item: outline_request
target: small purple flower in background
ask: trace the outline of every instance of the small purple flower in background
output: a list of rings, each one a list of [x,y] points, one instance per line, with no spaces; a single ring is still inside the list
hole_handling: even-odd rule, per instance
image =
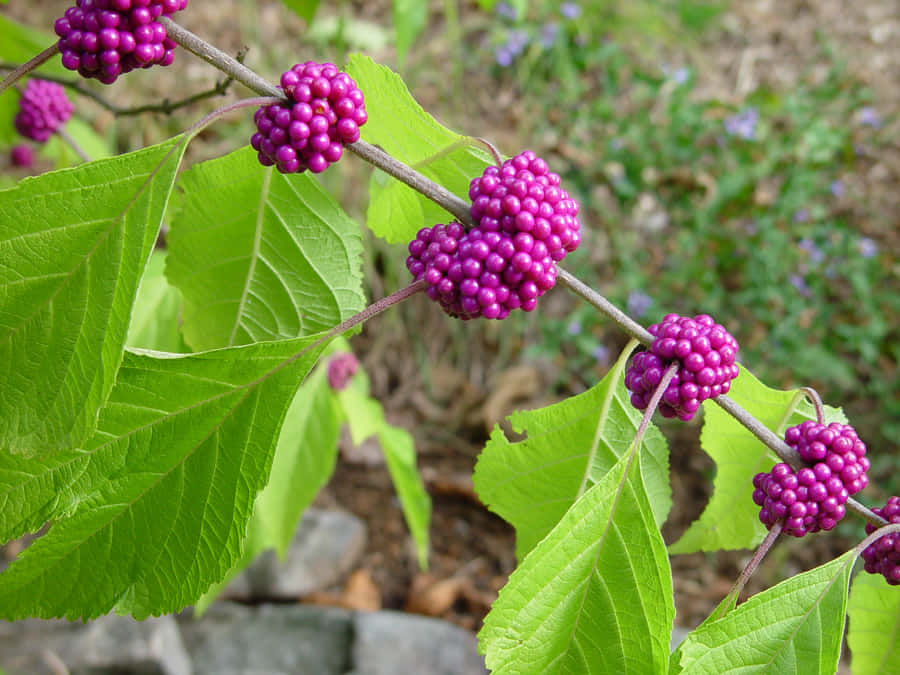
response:
[[[637,318],[641,318],[649,310],[653,303],[653,299],[648,295],[640,291],[633,290],[628,293],[627,304],[628,312]]]
[[[727,134],[733,136],[737,136],[745,140],[753,140],[756,133],[756,127],[758,120],[758,110],[754,107],[749,107],[741,110],[739,113],[724,120],[725,129]]]
[[[560,27],[558,23],[554,22],[550,22],[543,25],[540,32],[539,41],[545,49],[549,49],[556,43],[560,31]]]
[[[825,255],[823,251],[814,243],[812,239],[805,238],[798,241],[798,248],[808,253],[811,264],[818,264],[824,261]]]
[[[799,292],[801,296],[808,297],[812,294],[804,278],[799,275],[791,275],[788,280],[794,288]]]
[[[754,235],[758,233],[758,226],[754,220],[747,220],[744,225],[745,232],[749,235]]]
[[[689,79],[690,71],[687,67],[680,67],[674,70],[666,64],[663,64],[661,69],[666,78],[679,85],[685,83]]]
[[[857,111],[857,117],[858,123],[865,126],[869,126],[876,129],[881,127],[882,123],[881,118],[875,109],[870,106],[865,106]]]
[[[517,12],[514,6],[507,2],[498,2],[495,8],[496,14],[503,18],[514,21],[517,17]]]
[[[860,254],[863,258],[872,258],[878,254],[878,245],[874,240],[868,237],[859,238],[858,247]]]
[[[511,65],[514,59],[514,55],[505,45],[495,48],[495,59],[498,65],[503,67],[507,67]]]
[[[609,359],[609,349],[604,345],[598,345],[592,350],[591,354],[596,361],[602,364],[608,363]]]
[[[809,210],[805,208],[801,208],[794,213],[792,219],[794,223],[804,223],[809,222],[810,218],[810,214]]]
[[[845,187],[843,183],[840,179],[836,179],[830,184],[829,189],[832,195],[838,198],[842,197],[845,193]]]
[[[340,391],[346,388],[350,380],[357,371],[359,366],[358,360],[353,353],[346,352],[333,355],[328,363],[327,370],[327,375],[329,384],[333,390]]]
[[[574,320],[568,324],[567,330],[570,335],[579,335],[582,331],[582,323],[576,320]]]
[[[560,13],[565,19],[573,20],[579,17],[581,13],[581,8],[576,2],[562,2],[559,8]]]

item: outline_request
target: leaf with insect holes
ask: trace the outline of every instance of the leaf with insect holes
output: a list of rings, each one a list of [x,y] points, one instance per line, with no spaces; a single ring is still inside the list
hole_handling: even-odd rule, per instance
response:
[[[807,572],[796,575],[752,597],[718,621],[706,622],[687,635],[673,655],[669,675],[692,674],[725,675],[731,673],[794,673],[832,675],[836,672],[840,655],[846,611],[849,576],[857,555],[855,551],[849,551],[838,558]]]
[[[469,182],[481,174],[492,159],[486,150],[470,144],[466,138],[442,126],[414,100],[402,79],[395,73],[366,56],[355,54],[350,57],[346,70],[364,93],[368,120],[361,130],[363,139],[381,147],[397,159],[411,166],[463,199],[468,199]],[[392,243],[409,242],[420,228],[447,221],[451,216],[432,201],[396,180],[376,170],[370,181],[370,200],[367,216],[367,226],[377,235]]]
[[[861,571],[854,578],[851,586],[848,610],[849,624],[847,640],[852,656],[852,672],[873,675],[897,675],[900,671],[900,586],[890,586],[880,574],[871,574]]]
[[[644,451],[623,456],[569,508],[552,530],[527,554],[497,597],[479,635],[479,649],[492,673],[569,673],[583,675],[615,673],[662,673],[668,666],[670,637],[675,613],[671,572],[664,545],[644,486],[640,464]]]
[[[183,330],[187,344],[196,350],[301,336],[329,328],[361,310],[364,305],[361,274],[362,246],[359,227],[309,173],[285,175],[260,166],[252,149],[247,147],[194,167],[179,178],[178,185],[184,192],[171,226],[166,276],[184,295]]]
[[[43,455],[79,445],[93,432],[98,414],[114,383],[139,282],[169,198],[177,168],[185,146],[180,137],[132,153],[26,179],[15,188],[0,193],[0,313],[0,450]]]
[[[753,548],[765,537],[766,529],[758,519],[759,509],[752,501],[752,478],[756,473],[769,471],[780,459],[748,430],[713,401],[703,402],[704,414],[701,447],[716,463],[717,469],[713,482],[713,494],[703,513],[669,549],[670,553],[676,554],[725,549]],[[781,391],[767,387],[741,365],[741,374],[733,381],[728,395],[764,425],[781,437],[787,428],[808,419],[816,419],[811,403],[798,399],[798,391]],[[826,422],[846,422],[842,410],[826,406]]]
[[[477,462],[473,478],[476,491],[488,508],[516,526],[516,553],[520,559],[550,531],[576,500],[595,483],[629,450],[642,416],[630,403],[622,376],[630,351],[624,351],[605,377],[588,391],[542,409],[515,413],[508,418],[514,431],[526,435],[524,440],[510,442],[499,427],[495,427]],[[647,488],[656,522],[660,526],[665,520],[672,503],[668,477],[668,447],[662,434],[651,424],[642,442],[647,453],[642,463],[643,481]]]
[[[113,610],[140,618],[179,610],[191,603],[228,572],[241,555],[244,536],[256,496],[267,481],[278,434],[287,406],[324,347],[312,337],[183,355],[154,352],[126,354],[109,400],[101,411],[97,431],[81,450],[42,469],[28,459],[17,471],[2,471],[6,509],[13,505],[17,522],[34,522],[36,512],[56,519],[47,533],[32,544],[0,576],[0,616],[13,621],[29,616],[91,619]],[[34,486],[65,485],[65,491],[56,502],[47,489],[35,490]],[[25,489],[10,489],[10,477]]]

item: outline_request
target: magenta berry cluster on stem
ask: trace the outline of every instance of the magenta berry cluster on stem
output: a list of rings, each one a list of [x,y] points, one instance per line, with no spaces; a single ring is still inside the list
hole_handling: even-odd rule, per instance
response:
[[[14,126],[20,135],[41,143],[46,142],[55,131],[70,118],[74,110],[74,106],[68,99],[62,86],[53,82],[30,78],[19,101],[19,110],[14,119]]]
[[[894,533],[882,536],[866,548],[861,555],[864,561],[864,569],[870,574],[882,574],[889,585],[900,585],[900,534]],[[882,517],[891,524],[900,524],[900,496],[891,496],[884,507],[872,509],[874,513]],[[866,523],[866,534],[871,534],[876,531],[876,527],[870,523]]]
[[[32,166],[34,159],[34,153],[32,149],[29,145],[22,143],[14,146],[10,152],[10,161],[13,166],[26,168]]]
[[[865,456],[866,447],[851,426],[838,423],[821,424],[808,420],[785,431],[785,442],[796,451],[808,465],[796,471],[785,463],[777,463],[770,472],[757,474],[754,478],[753,501],[761,508],[759,517],[769,530],[777,521],[784,520],[784,533],[797,537],[821,530],[831,530],[844,516],[847,499],[864,488],[869,483],[866,475],[870,462]]]
[[[456,222],[421,229],[409,246],[408,269],[416,280],[423,279],[428,283],[426,294],[440,304],[447,314],[466,320],[475,318],[504,319],[517,307],[530,312],[536,307],[538,298],[555,285],[557,274],[556,263],[577,247],[580,241],[577,203],[559,185],[559,176],[549,171],[546,162],[529,150],[497,166],[488,167],[481,176],[471,181],[469,194],[472,199],[471,212],[476,226],[467,232]]]
[[[77,72],[86,78],[94,78],[105,84],[111,84],[122,74],[138,68],[148,68],[154,65],[168,66],[173,62],[176,43],[168,37],[166,29],[158,20],[161,16],[169,17],[187,6],[187,0],[77,0],[53,26],[58,34],[63,67]]]
[[[358,142],[360,135],[359,129],[367,120],[363,94],[351,77],[331,63],[308,62],[296,65],[281,75],[281,87],[290,102],[283,104],[273,104],[259,108],[254,115],[257,131],[251,138],[251,145],[258,153],[258,160],[265,166],[275,165],[281,173],[299,173],[308,169],[314,173],[320,173],[342,156],[344,144]]]
[[[625,383],[631,394],[631,402],[638,410],[645,410],[666,369],[676,361],[680,366],[663,395],[658,411],[665,417],[677,417],[684,421],[691,420],[703,401],[728,392],[732,381],[740,372],[735,360],[738,350],[738,343],[723,326],[719,325],[708,315],[703,314],[690,318],[668,313],[660,323],[651,325],[648,330],[655,338],[649,351],[641,351],[636,354],[626,374]]]
[[[349,352],[344,352],[332,356],[328,362],[327,369],[327,376],[330,387],[336,391],[340,391],[346,388],[349,382],[358,369],[359,363],[354,354]]]

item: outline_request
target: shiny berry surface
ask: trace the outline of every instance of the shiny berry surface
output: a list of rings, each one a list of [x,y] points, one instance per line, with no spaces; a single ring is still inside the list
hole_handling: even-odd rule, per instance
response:
[[[259,108],[253,117],[257,130],[251,138],[251,146],[257,151],[259,162],[265,166],[275,166],[281,173],[300,173],[307,170],[318,174],[342,157],[344,144],[357,142],[360,136],[359,128],[368,120],[363,95],[352,78],[338,70],[334,64],[309,62],[297,64],[281,75],[281,87],[288,99],[285,103],[273,104]]]
[[[900,585],[900,534],[894,533],[882,536],[866,548],[861,555],[863,559],[865,570],[869,573],[883,575],[889,585]],[[891,495],[884,507],[872,509],[874,513],[881,516],[891,524],[900,524],[900,497]],[[875,525],[866,524],[866,534],[873,534],[876,530]]]
[[[684,421],[690,420],[704,400],[729,392],[731,381],[740,373],[736,362],[738,343],[724,328],[707,315],[698,315],[692,318],[669,314],[660,323],[651,325],[649,331],[655,338],[649,351],[642,351],[636,354],[625,376],[625,383],[631,394],[631,402],[638,410],[645,410],[665,371],[673,363],[678,362],[680,368],[667,387],[659,406],[660,413],[665,417],[677,417]]]
[[[122,74],[138,68],[148,68],[154,65],[168,66],[173,62],[176,43],[169,38],[166,29],[158,20],[161,16],[169,17],[187,7],[187,0],[78,0],[54,23],[63,66],[88,78],[94,78],[105,84],[111,84]]]

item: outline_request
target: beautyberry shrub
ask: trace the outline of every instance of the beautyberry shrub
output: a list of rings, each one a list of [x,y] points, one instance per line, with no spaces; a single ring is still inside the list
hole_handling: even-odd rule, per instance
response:
[[[864,561],[864,568],[868,573],[877,574],[882,574],[890,585],[900,585],[900,535],[893,533],[881,537],[866,548],[861,554]],[[884,507],[872,509],[874,513],[883,517],[891,524],[900,524],[900,496],[891,496]],[[866,525],[866,533],[871,534],[876,531],[876,527],[870,523]]]
[[[27,84],[19,102],[19,110],[14,119],[14,125],[16,129],[22,136],[41,143],[46,142],[55,131],[70,118],[74,110],[74,106],[68,99],[62,86],[53,82],[36,79],[30,79]]]
[[[753,502],[761,507],[759,517],[769,530],[778,521],[784,519],[784,533],[801,538],[806,533],[832,529],[845,515],[845,504],[848,498],[865,487],[868,482],[866,474],[870,461],[865,457],[866,447],[851,426],[838,423],[823,425],[809,420],[786,430],[785,442],[796,451],[808,465],[796,471],[785,463],[776,464],[771,472],[757,474],[754,478]]]
[[[254,115],[257,131],[251,138],[251,145],[258,153],[258,160],[265,166],[275,165],[281,173],[300,173],[308,169],[314,173],[320,173],[342,156],[344,143],[355,143],[360,137],[359,129],[367,120],[363,94],[350,76],[339,71],[334,64],[309,62],[297,64],[281,75],[281,87],[288,99],[285,104],[272,104],[259,108]]]
[[[58,35],[63,67],[79,72],[84,78],[94,78],[105,84],[111,84],[122,74],[137,68],[148,68],[154,65],[168,66],[173,62],[176,43],[168,37],[166,29],[158,20],[162,16],[170,16],[186,7],[188,0],[77,0],[53,26]]]
[[[626,387],[631,391],[631,402],[638,410],[645,410],[666,369],[674,362],[678,362],[679,368],[663,395],[658,411],[665,417],[677,417],[684,421],[690,420],[699,408],[702,401],[729,392],[731,382],[740,372],[735,360],[738,350],[738,343],[725,328],[715,322],[710,316],[701,314],[691,318],[668,313],[660,323],[651,325],[648,330],[655,338],[649,351],[642,351],[636,354],[625,378]]]

